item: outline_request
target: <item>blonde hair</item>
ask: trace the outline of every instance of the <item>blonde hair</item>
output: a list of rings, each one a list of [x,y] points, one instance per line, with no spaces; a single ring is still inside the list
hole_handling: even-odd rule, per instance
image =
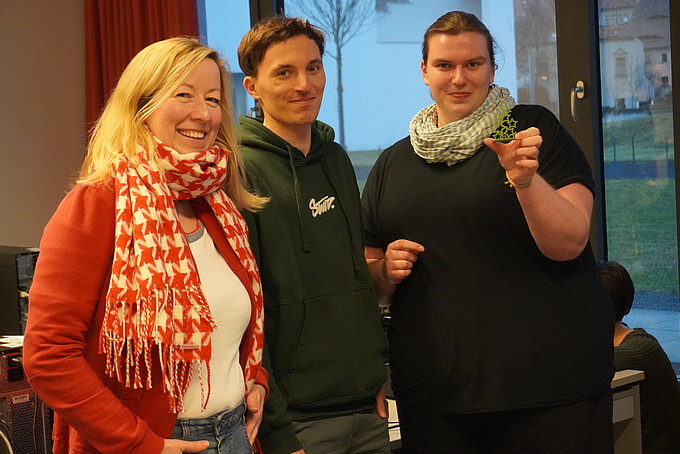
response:
[[[126,67],[94,127],[87,148],[87,155],[81,168],[78,182],[86,184],[105,183],[113,179],[114,164],[120,157],[126,157],[134,166],[139,163],[138,151],[140,147],[150,151],[153,160],[158,160],[155,143],[145,124],[146,119],[159,107],[202,61],[208,58],[214,60],[219,69],[221,78],[221,91],[220,104],[222,119],[214,143],[228,151],[228,172],[225,191],[238,207],[254,211],[262,207],[267,200],[250,192],[245,187],[246,176],[234,129],[235,120],[231,100],[230,75],[225,62],[216,51],[189,37],[175,37],[154,43],[141,50]]]

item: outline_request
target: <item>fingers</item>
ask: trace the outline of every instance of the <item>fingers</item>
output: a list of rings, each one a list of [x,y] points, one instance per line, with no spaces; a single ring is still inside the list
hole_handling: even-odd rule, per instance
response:
[[[424,247],[418,243],[409,240],[403,239],[399,239],[389,244],[387,250],[411,252],[417,254],[424,251]]]
[[[202,451],[208,449],[210,443],[206,440],[198,441],[187,441],[176,439],[165,439],[163,448],[161,454],[191,453],[197,453]]]
[[[254,418],[250,418],[246,417],[246,431],[250,445],[254,444],[256,438],[258,433],[261,421],[261,417],[257,420]]]
[[[264,404],[266,393],[266,389],[260,384],[256,383],[251,390],[247,393],[246,398],[246,403],[247,411],[254,413],[259,413],[262,409]]]
[[[195,453],[200,452],[207,449],[209,445],[208,441],[184,441],[182,446],[180,448],[182,452],[189,453]]]
[[[389,281],[394,284],[398,283],[410,274],[414,263],[417,261],[418,254],[424,251],[424,247],[418,243],[409,240],[399,239],[389,244],[385,253],[385,258],[384,263],[386,276]]]
[[[410,270],[417,259],[418,254],[424,251],[424,247],[421,245],[412,241],[400,239],[389,244],[385,253],[385,258],[387,262],[391,262],[390,268],[395,269],[399,269]]]
[[[513,182],[519,183],[520,179],[525,181],[524,185],[531,179],[536,172],[539,164],[538,160],[539,148],[542,143],[542,138],[538,129],[533,127],[517,133],[516,140],[518,143],[518,147],[515,151],[510,162],[501,163],[508,173]]]
[[[530,171],[528,170],[534,171],[538,169],[538,164],[539,164],[537,159],[526,158],[524,159],[519,159],[515,161],[513,171],[516,170],[521,172]]]
[[[384,390],[381,388],[379,392],[376,395],[376,412],[380,418],[385,419],[388,417],[387,407],[386,402]]]
[[[534,127],[531,127],[527,129],[519,132],[515,135],[516,151],[519,156],[530,154],[538,154],[538,149],[541,145],[543,140],[538,128]]]
[[[256,413],[250,413],[246,415],[246,432],[250,443],[253,444],[257,436],[262,419],[262,412]]]
[[[536,127],[530,127],[526,129],[519,132],[515,135],[516,140],[520,140],[531,137],[540,136],[540,130]]]
[[[256,437],[262,420],[262,411],[266,394],[265,388],[261,385],[255,384],[251,390],[246,396],[246,430],[250,443],[253,444]]]
[[[491,138],[484,139],[484,144],[497,154],[501,166],[508,172],[517,176],[531,177],[538,167],[538,153],[543,140],[538,128],[534,127],[530,127],[517,133],[514,140],[509,143],[494,142]]]
[[[496,142],[491,138],[484,139],[484,144],[488,147],[497,152],[502,152],[508,150],[512,150],[524,147],[540,147],[543,140],[538,128],[534,127],[529,128],[519,132],[515,135],[515,139],[508,143]]]

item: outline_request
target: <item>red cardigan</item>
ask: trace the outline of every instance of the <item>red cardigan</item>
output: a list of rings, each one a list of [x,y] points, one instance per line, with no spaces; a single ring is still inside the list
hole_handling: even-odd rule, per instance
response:
[[[169,411],[168,398],[162,391],[160,368],[156,354],[152,366],[153,390],[133,389],[104,374],[106,358],[99,353],[99,337],[104,311],[113,254],[115,218],[113,190],[105,187],[77,185],[64,199],[45,229],[29,298],[29,315],[24,340],[23,356],[25,372],[33,389],[55,412],[53,435],[55,454],[84,453],[161,453],[164,442],[171,434],[177,415]],[[202,198],[193,201],[194,208],[222,255],[250,293],[251,287],[246,271],[236,256],[206,201]],[[241,345],[241,358],[245,358],[254,345],[252,318]],[[267,373],[260,364],[257,383],[267,387]]]

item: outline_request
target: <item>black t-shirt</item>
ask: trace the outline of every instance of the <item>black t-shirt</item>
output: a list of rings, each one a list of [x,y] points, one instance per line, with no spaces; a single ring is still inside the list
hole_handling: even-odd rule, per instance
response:
[[[596,277],[592,252],[588,246],[577,259],[560,262],[547,259],[539,250],[531,236],[514,189],[505,183],[507,179],[494,152],[484,146],[469,159],[449,167],[444,163],[429,164],[414,153],[408,136],[383,152],[370,173],[362,196],[366,245],[383,248],[400,237],[423,244],[425,251],[421,253],[411,275],[399,285],[392,299],[392,317],[389,330],[392,385],[400,404],[435,413],[466,413],[537,407],[573,401],[600,393],[608,387],[612,376],[612,337],[613,317],[608,299]],[[511,112],[519,131],[536,125],[544,140],[539,153],[539,174],[556,189],[578,181],[592,190],[594,186],[589,166],[580,148],[548,110],[538,106],[516,106]]]

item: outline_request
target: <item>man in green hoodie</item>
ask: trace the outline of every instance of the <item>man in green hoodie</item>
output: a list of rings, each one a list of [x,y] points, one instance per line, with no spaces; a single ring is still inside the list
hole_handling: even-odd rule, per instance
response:
[[[266,207],[257,213],[243,213],[249,226],[251,243],[260,267],[265,301],[265,364],[270,374],[270,394],[265,404],[259,438],[265,454],[307,453],[312,454],[389,453],[385,401],[381,390],[386,378],[385,364],[387,343],[381,324],[376,296],[363,254],[361,208],[355,174],[346,151],[334,141],[334,130],[317,119],[326,80],[322,60],[325,38],[320,30],[306,21],[296,18],[274,17],[257,25],[244,36],[238,48],[239,63],[245,75],[244,87],[262,108],[263,118],[240,117],[238,131],[251,186],[258,194],[271,198]]]

